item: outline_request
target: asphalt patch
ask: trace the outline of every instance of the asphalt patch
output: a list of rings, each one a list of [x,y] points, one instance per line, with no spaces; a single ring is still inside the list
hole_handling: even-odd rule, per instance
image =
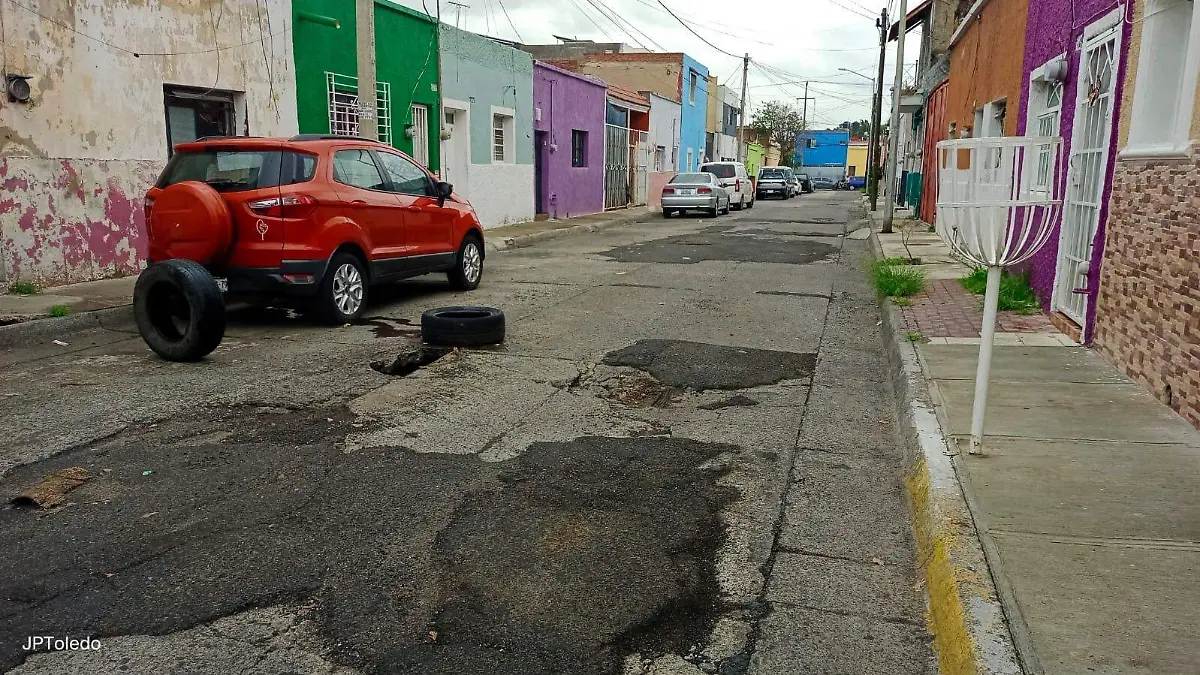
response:
[[[700,409],[712,411],[732,407],[747,407],[759,405],[759,401],[741,394],[737,394],[732,397],[715,402],[698,406]]]
[[[739,235],[781,237],[804,237],[827,238],[839,238],[844,235],[841,233],[836,233],[812,231],[806,232],[795,232],[783,231],[761,228],[749,228],[739,230],[729,234]]]
[[[777,383],[786,380],[806,379],[812,377],[818,356],[814,353],[799,353],[725,346],[676,340],[644,339],[622,349],[610,352],[603,358],[606,365],[632,367],[648,373],[665,385],[699,391],[708,390],[736,390]]]
[[[775,291],[755,291],[756,294],[777,296],[816,298],[830,300],[832,296],[827,294],[801,292]]]
[[[588,439],[534,445],[527,454],[504,464],[485,464],[470,456],[413,452],[397,447],[353,449],[341,445],[348,433],[370,427],[341,407],[301,410],[262,406],[199,408],[9,472],[0,481],[0,495],[10,496],[46,474],[81,466],[95,478],[69,492],[67,503],[53,511],[0,507],[0,672],[18,666],[29,655],[19,648],[29,635],[161,635],[184,630],[251,608],[289,603],[310,604],[330,659],[371,672],[438,673],[617,673],[626,654],[683,651],[709,633],[719,611],[714,561],[723,536],[718,513],[734,495],[716,484],[722,469],[711,459],[738,448],[669,438]]]
[[[738,232],[729,232],[730,226],[707,227],[698,233],[680,235],[616,247],[599,254],[616,261],[632,262],[692,264],[704,261],[721,261],[796,264],[809,264],[824,260],[836,254],[839,248],[826,242],[799,238],[781,239],[742,235]]]
[[[422,367],[433,363],[450,353],[453,348],[445,347],[421,347],[401,354],[391,361],[384,360],[374,361],[370,363],[372,369],[382,374],[393,376],[407,376]]]
[[[467,495],[433,546],[442,588],[430,630],[436,632],[437,642],[393,650],[381,661],[379,671],[432,675],[474,673],[621,673],[624,656],[634,652],[649,655],[684,653],[707,638],[721,609],[714,559],[723,537],[719,511],[735,494],[716,485],[721,469],[700,468],[723,452],[738,452],[736,447],[681,439],[586,437],[563,443],[537,443],[499,474],[497,482]]]

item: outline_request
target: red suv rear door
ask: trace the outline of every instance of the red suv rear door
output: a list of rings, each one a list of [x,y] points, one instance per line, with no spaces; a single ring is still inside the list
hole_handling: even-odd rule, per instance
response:
[[[341,198],[346,216],[358,224],[364,232],[369,248],[368,253],[374,274],[379,267],[385,275],[391,273],[390,266],[387,261],[401,257],[405,251],[402,205],[388,183],[369,149],[361,147],[336,148],[332,153],[333,177],[337,192]]]

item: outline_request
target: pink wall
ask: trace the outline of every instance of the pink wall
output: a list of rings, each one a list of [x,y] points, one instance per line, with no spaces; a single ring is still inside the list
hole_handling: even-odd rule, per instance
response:
[[[656,209],[661,207],[661,196],[663,187],[667,184],[674,175],[674,172],[660,172],[656,173],[650,173],[648,179],[648,204],[650,208]]]

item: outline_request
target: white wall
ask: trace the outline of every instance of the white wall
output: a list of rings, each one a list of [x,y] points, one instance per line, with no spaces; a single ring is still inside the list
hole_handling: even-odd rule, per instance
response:
[[[672,151],[680,146],[681,112],[681,104],[656,94],[650,94],[650,121],[649,142],[652,152],[656,147],[661,146],[665,148],[663,172],[674,172],[685,161],[685,157],[679,157],[677,152],[675,165],[671,165]],[[650,172],[657,172],[661,169],[651,163]]]
[[[152,3],[121,0],[60,0],[33,3],[50,21],[8,2],[1,2],[4,58],[8,72],[28,75],[33,99],[24,105],[0,97],[0,176],[5,188],[0,204],[0,279],[27,279],[48,285],[138,272],[145,256],[142,197],[168,157],[163,88],[165,84],[240,92],[236,102],[237,132],[268,136],[294,134],[297,128],[295,84],[290,26],[290,0],[224,0],[164,0]],[[86,39],[84,33],[117,47]],[[216,44],[226,48],[204,54]]]
[[[731,161],[736,161],[737,157],[737,140],[735,137],[717,133],[714,137],[714,149],[715,155],[714,160],[721,158],[730,158]]]
[[[468,168],[471,193],[467,197],[479,216],[481,224],[486,228],[534,219],[534,168],[532,164],[495,163],[491,164],[471,164]]]

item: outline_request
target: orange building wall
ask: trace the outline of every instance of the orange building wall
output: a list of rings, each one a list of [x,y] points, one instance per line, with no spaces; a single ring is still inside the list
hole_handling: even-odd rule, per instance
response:
[[[1029,0],[990,0],[951,49],[951,64],[947,91],[945,124],[957,123],[957,129],[971,127],[973,131],[975,110],[992,101],[1007,98],[1007,112],[1004,131],[1005,136],[1017,136],[1018,113],[1023,105],[1026,86],[1023,77],[1023,68],[1026,28]]]

